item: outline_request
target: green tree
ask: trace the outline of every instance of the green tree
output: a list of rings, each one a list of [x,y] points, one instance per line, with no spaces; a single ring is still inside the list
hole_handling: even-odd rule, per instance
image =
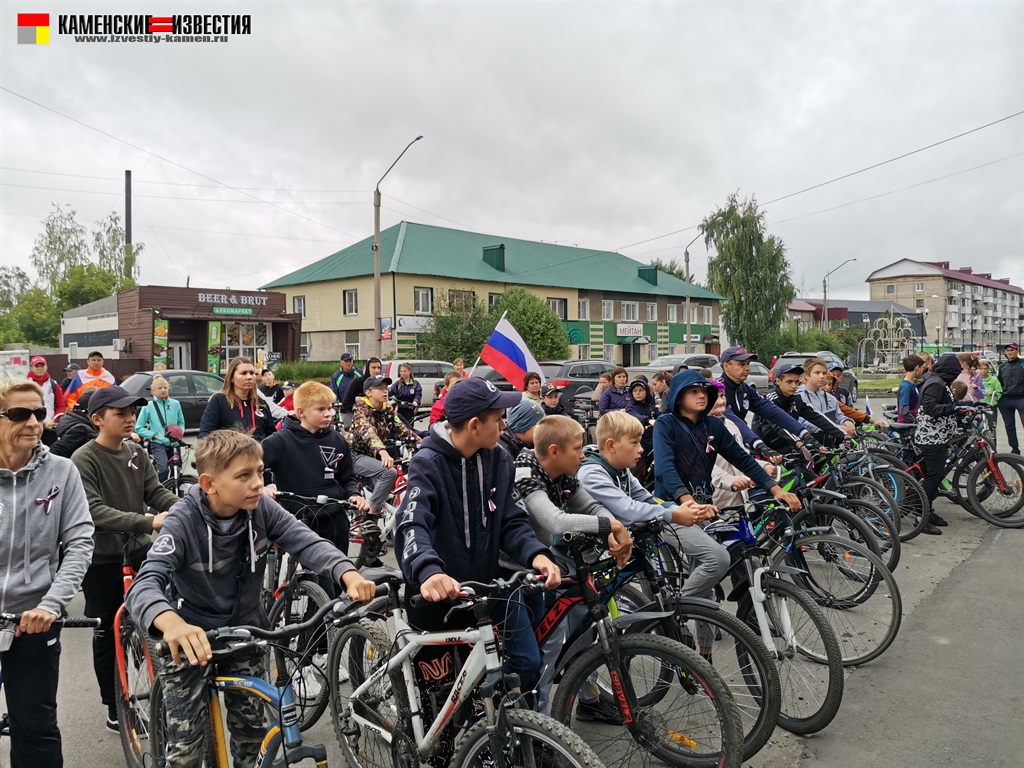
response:
[[[114,274],[92,263],[72,266],[55,287],[56,304],[64,311],[107,297],[124,289],[115,287],[122,281]]]
[[[124,229],[119,214],[113,210],[106,218],[98,221],[92,235],[93,251],[98,267],[116,276],[116,293],[134,287],[140,275],[139,259],[145,248],[144,243],[135,243],[126,249]]]
[[[31,278],[19,267],[5,267],[0,267],[0,314],[10,311],[17,304],[17,298],[31,288]]]
[[[31,343],[46,346],[59,346],[60,330],[61,310],[44,289],[34,286],[21,295],[11,314],[25,340]]]
[[[790,302],[795,298],[786,251],[782,240],[765,232],[764,212],[759,211],[754,197],[740,201],[736,192],[729,196],[726,206],[710,213],[699,226],[706,246],[716,253],[708,262],[708,288],[726,297],[722,307],[722,320],[731,340],[760,353],[762,345],[778,332]]]
[[[448,361],[461,357],[467,360],[470,367],[482,348],[493,329],[493,323],[487,311],[477,302],[461,302],[451,303],[446,299],[440,298],[434,302],[431,329],[420,336],[423,353],[427,358]]]
[[[686,281],[686,272],[684,263],[674,258],[663,261],[659,257],[650,262],[650,265],[655,267],[660,271]]]
[[[561,321],[554,313],[546,302],[524,288],[516,286],[505,291],[496,302],[491,312],[492,318],[491,329],[502,313],[507,311],[507,318],[523,338],[532,354],[539,360],[568,358],[569,353],[568,334]]]
[[[53,293],[57,285],[72,267],[90,262],[89,247],[86,238],[86,228],[76,220],[76,211],[72,209],[65,209],[54,203],[54,208],[44,221],[44,230],[36,239],[31,254],[31,262],[47,292]]]

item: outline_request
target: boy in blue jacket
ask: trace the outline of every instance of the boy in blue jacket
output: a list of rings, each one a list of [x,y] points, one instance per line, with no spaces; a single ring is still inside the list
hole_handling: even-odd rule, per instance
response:
[[[692,503],[710,504],[713,498],[712,469],[719,453],[760,487],[775,498],[786,503],[794,512],[802,508],[798,497],[783,490],[735,440],[720,420],[707,417],[718,396],[718,391],[696,371],[685,371],[673,376],[668,393],[671,411],[657,420],[654,427],[655,475],[655,497],[685,505]]]
[[[523,396],[518,392],[500,392],[490,381],[469,377],[451,390],[443,402],[447,421],[436,423],[410,463],[407,492],[398,511],[399,522],[395,539],[401,568],[412,593],[418,592],[430,604],[460,595],[460,580],[490,581],[499,576],[499,551],[504,551],[517,563],[528,564],[543,575],[550,590],[559,586],[562,577],[547,547],[537,539],[525,510],[512,502],[513,466],[509,454],[497,447],[503,427],[503,412],[519,403]],[[541,660],[529,617],[519,597],[495,607],[495,617],[504,619],[502,631],[507,672],[518,674],[524,691],[532,690],[540,676]],[[433,606],[409,610],[410,622],[421,629],[444,629],[448,606]],[[472,616],[462,611],[453,621],[472,621]]]

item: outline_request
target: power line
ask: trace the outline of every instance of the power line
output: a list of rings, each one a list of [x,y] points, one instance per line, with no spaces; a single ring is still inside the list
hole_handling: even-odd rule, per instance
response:
[[[239,203],[261,203],[275,205],[371,205],[373,201],[268,201],[256,199],[230,199],[153,195],[137,194],[133,193],[133,197],[200,202]],[[0,186],[81,194],[91,194],[113,196],[121,196],[124,192],[112,192],[96,190],[80,190],[0,182]]]
[[[288,210],[273,202],[261,200],[257,197],[163,156],[102,130],[27,97],[4,86],[0,86],[1,90],[45,110],[69,120],[86,128],[167,163],[250,198],[263,203],[288,214],[354,238],[356,235],[336,228],[303,215],[297,212]]]
[[[767,205],[813,190],[882,166],[949,142],[1024,114],[1023,110],[986,124],[892,158],[840,176],[835,178],[774,199],[762,204]],[[684,232],[696,229],[701,225],[697,224],[616,248],[616,250],[621,250],[650,242]]]
[[[184,282],[186,280],[185,276],[174,262],[158,234],[157,231],[150,226],[150,228],[156,238],[168,261],[176,270]],[[146,221],[147,227],[149,224],[149,220],[140,202],[136,205]]]

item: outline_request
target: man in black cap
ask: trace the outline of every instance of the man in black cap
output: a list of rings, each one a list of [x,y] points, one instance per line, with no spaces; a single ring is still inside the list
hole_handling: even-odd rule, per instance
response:
[[[351,382],[362,375],[362,371],[358,369],[354,368],[354,361],[353,357],[350,353],[346,352],[340,356],[339,370],[332,375],[329,385],[336,397],[336,401],[342,401]]]
[[[720,380],[725,386],[725,394],[727,405],[726,416],[738,426],[746,444],[770,461],[776,464],[781,463],[782,455],[764,442],[750,427],[746,421],[747,413],[752,411],[764,421],[769,422],[796,437],[809,447],[817,446],[808,430],[776,405],[760,395],[755,388],[746,383],[750,370],[750,361],[758,356],[739,346],[732,346],[723,352],[720,359],[723,370]]]
[[[153,462],[141,447],[128,441],[134,429],[137,409],[147,403],[146,399],[132,395],[117,385],[93,390],[88,406],[88,414],[98,433],[94,439],[75,451],[72,458],[81,476],[95,527],[95,547],[91,565],[83,581],[86,615],[102,619],[102,632],[95,633],[93,639],[94,667],[103,703],[107,708],[106,729],[116,733],[118,726],[114,687],[115,653],[113,626],[114,617],[123,600],[122,557],[124,547],[128,545],[131,558],[138,568],[151,543],[151,533],[160,529],[167,511],[180,499],[160,483]],[[159,511],[155,516],[150,516],[150,508]]]
[[[1004,347],[1006,361],[999,366],[998,379],[1003,389],[1003,393],[997,404],[998,411],[1003,420],[1012,454],[1020,455],[1020,446],[1017,433],[1016,420],[1018,415],[1024,427],[1024,362],[1019,356],[1019,344],[1011,343]]]
[[[61,389],[66,393],[74,377],[80,369],[80,366],[74,363],[71,363],[64,368],[65,376],[60,385]]]

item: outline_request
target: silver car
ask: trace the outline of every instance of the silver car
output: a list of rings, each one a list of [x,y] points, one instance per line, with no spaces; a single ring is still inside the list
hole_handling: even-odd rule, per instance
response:
[[[422,386],[422,406],[428,406],[432,404],[435,396],[435,385],[442,385],[446,373],[454,371],[453,365],[447,361],[425,360],[384,360],[382,366],[382,375],[391,378],[394,382],[399,379],[399,369],[401,364],[410,364],[413,377]]]
[[[766,366],[759,362],[752,360],[750,364],[750,373],[745,382],[755,387],[759,392],[765,392],[769,387],[769,370]],[[723,371],[721,364],[715,364],[710,369],[715,379],[721,378]]]

